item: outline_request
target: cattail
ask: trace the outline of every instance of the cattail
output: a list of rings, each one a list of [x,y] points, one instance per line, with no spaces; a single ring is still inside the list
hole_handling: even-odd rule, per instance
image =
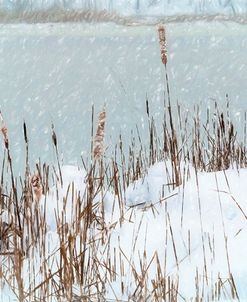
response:
[[[94,141],[94,149],[93,147],[94,159],[96,160],[101,158],[104,152],[104,143],[105,125],[106,115],[105,108],[99,115],[99,122],[97,130]]]
[[[27,131],[27,129],[25,121],[24,120],[23,127],[24,135],[25,143],[28,144]]]
[[[6,149],[8,149],[8,130],[6,126],[5,125],[3,117],[1,111],[0,112],[0,128],[3,136]]]
[[[39,202],[41,198],[42,194],[42,188],[40,176],[37,174],[36,174],[31,177],[31,184],[33,188],[36,201]]]
[[[53,123],[52,125],[52,140],[55,147],[56,154],[58,166],[60,178],[61,184],[63,187],[63,179],[61,169],[59,158],[58,150],[57,137],[55,132],[55,128]]]
[[[56,136],[54,124],[52,124],[52,140],[55,147],[57,147],[57,137]]]
[[[166,38],[166,34],[164,25],[160,24],[162,25],[159,25],[158,29],[159,37],[160,48],[161,54],[161,59],[163,64],[166,65],[167,63],[167,51]]]

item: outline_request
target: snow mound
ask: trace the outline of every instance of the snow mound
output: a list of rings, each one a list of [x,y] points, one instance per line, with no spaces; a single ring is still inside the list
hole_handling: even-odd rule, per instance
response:
[[[159,260],[166,269],[167,274],[173,276],[179,276],[179,292],[181,296],[187,299],[192,297],[196,291],[195,282],[196,274],[204,275],[205,281],[208,277],[213,282],[217,282],[219,274],[223,280],[227,280],[231,271],[238,292],[244,300],[247,296],[247,267],[245,257],[247,250],[246,242],[247,238],[247,209],[246,190],[247,169],[233,169],[212,173],[196,173],[190,166],[190,179],[183,185],[172,192],[165,191],[164,186],[168,183],[167,174],[169,163],[157,163],[149,169],[146,177],[130,185],[126,194],[126,203],[132,210],[128,217],[132,223],[125,223],[115,235],[121,239],[124,254],[130,256],[131,262],[138,272],[142,271],[139,265],[139,255],[145,252],[147,256],[147,263],[157,253]],[[156,273],[156,265],[152,264],[149,269],[150,279],[154,278]],[[128,276],[129,284],[133,284],[133,277]],[[134,240],[130,243],[129,237],[131,233]]]
[[[130,207],[139,205],[141,206],[156,203],[169,195],[171,184],[172,183],[170,174],[171,168],[171,162],[161,162],[157,163],[149,168],[146,177],[140,179],[135,182],[130,184],[126,191],[126,205]]]
[[[247,295],[247,265],[244,265],[247,252],[247,212],[246,189],[247,169],[233,169],[212,173],[196,173],[192,166],[188,167],[190,178],[182,185],[174,190],[171,189],[171,162],[158,162],[149,168],[146,176],[129,185],[126,191],[126,206],[124,214],[124,222],[119,220],[119,212],[112,214],[112,207],[115,197],[109,191],[105,196],[105,219],[109,225],[117,223],[116,227],[112,229],[109,243],[110,257],[117,257],[114,252],[121,247],[121,252],[126,258],[116,259],[122,262],[125,268],[124,276],[118,269],[116,279],[110,286],[106,286],[108,298],[114,298],[116,294],[120,299],[127,299],[130,293],[135,291],[136,283],[133,268],[141,275],[140,257],[145,255],[147,263],[151,262],[148,271],[149,286],[157,274],[157,262],[151,259],[158,259],[161,266],[166,268],[165,275],[179,280],[179,294],[186,299],[195,298],[196,288],[195,279],[198,273],[201,279],[205,279],[203,291],[207,294],[211,293],[212,287],[206,285],[209,278],[211,283],[217,283],[219,276],[224,281],[229,279],[229,272],[232,273],[237,291],[243,302]],[[85,179],[87,175],[85,171],[72,166],[62,167],[63,186],[53,187],[49,195],[44,198],[43,203],[46,199],[47,223],[52,231],[56,230],[55,214],[66,215],[67,221],[73,221],[74,209],[73,205],[78,197],[83,197],[86,187]],[[105,248],[104,245],[97,253],[102,262],[106,261]],[[123,281],[128,291],[123,294],[120,289]],[[49,236],[54,237],[54,244],[56,244],[56,234],[50,231]],[[225,291],[230,292],[230,286],[225,285]],[[63,204],[66,196],[67,203]],[[226,301],[223,297],[220,301]]]

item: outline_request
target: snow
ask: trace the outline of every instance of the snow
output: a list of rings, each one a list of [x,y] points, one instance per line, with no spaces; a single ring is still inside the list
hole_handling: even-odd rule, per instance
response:
[[[234,168],[213,173],[195,173],[193,167],[189,166],[185,167],[191,176],[177,190],[168,189],[169,175],[171,171],[170,162],[159,162],[149,168],[145,177],[130,185],[126,191],[126,206],[124,212],[124,222],[118,222],[118,210],[112,216],[112,207],[114,200],[114,195],[109,192],[105,201],[105,221],[107,226],[117,223],[111,232],[109,247],[113,258],[113,250],[120,248],[127,259],[122,259],[126,273],[107,286],[107,298],[113,298],[126,299],[132,294],[136,287],[132,267],[134,267],[137,273],[141,273],[140,258],[145,256],[147,264],[152,260],[148,271],[148,286],[151,286],[150,280],[155,279],[157,272],[157,260],[158,258],[162,268],[166,267],[165,274],[179,279],[179,292],[181,296],[187,299],[195,297],[196,290],[194,281],[197,273],[201,276],[205,274],[204,267],[206,262],[207,274],[211,283],[217,282],[219,272],[222,280],[228,279],[230,270],[233,276],[239,296],[242,302],[247,296],[247,267],[246,262],[247,246],[246,211],[247,207],[246,192],[247,169],[238,170]],[[47,234],[51,254],[58,248],[58,236],[56,232],[56,215],[66,214],[68,222],[73,221],[73,204],[79,195],[82,197],[85,191],[85,183],[86,171],[74,166],[62,166],[63,186],[54,186],[41,202],[41,209],[46,203],[46,211],[47,223],[50,230]],[[7,286],[2,290],[2,301],[6,301],[6,297],[12,297]],[[103,262],[105,256],[103,246],[98,252],[98,256]],[[121,294],[121,284],[122,280],[126,289],[125,293]],[[63,202],[66,195],[67,201],[66,206]],[[229,257],[230,269],[226,258]],[[227,296],[219,300],[226,301]],[[207,286],[203,289],[207,294]],[[188,233],[190,237],[190,245],[188,239]],[[230,291],[226,284],[226,290]]]
[[[247,238],[245,213],[247,204],[246,199],[246,184],[247,170],[243,169],[238,171],[233,169],[214,173],[199,173],[197,176],[190,166],[191,177],[184,186],[179,188],[178,194],[170,198],[166,202],[175,241],[176,249],[179,264],[180,286],[180,294],[187,298],[195,293],[195,284],[190,281],[195,279],[197,269],[203,274],[203,251],[202,236],[204,241],[208,273],[215,281],[219,271],[222,278],[227,278],[228,274],[227,256],[225,248],[224,231],[226,236],[231,269],[237,286],[238,291],[243,299],[247,296],[247,266],[244,265],[247,248],[245,243]],[[132,206],[143,201],[154,201],[156,210],[153,216],[153,210],[149,209],[142,213],[139,207],[132,214],[132,220],[136,223],[121,227],[121,241],[125,255],[131,255],[131,246],[127,245],[128,239],[125,234],[133,234],[133,239],[137,231],[136,228],[142,220],[142,226],[136,243],[136,251],[143,251],[146,241],[147,259],[151,258],[157,250],[162,263],[164,252],[164,235],[166,227],[165,219],[166,215],[164,203],[156,204],[160,199],[163,185],[167,185],[166,171],[168,163],[159,163],[149,169],[148,173],[144,180],[139,180],[127,189],[127,204]],[[168,259],[167,269],[170,274],[175,274],[177,268],[173,253],[171,241],[168,245]],[[191,254],[188,258],[188,232],[190,232]],[[214,253],[210,249],[210,240],[214,242]],[[202,223],[200,219],[199,202],[201,207]],[[183,205],[183,219],[181,224],[182,203]],[[138,253],[134,254],[137,258]]]
[[[168,173],[171,171],[171,162],[165,163],[160,162],[149,168],[147,175],[144,179],[140,179],[134,183],[129,185],[126,192],[126,205],[131,207],[137,205],[146,205],[154,203],[158,203],[162,198],[166,198],[169,194],[169,184],[172,181],[168,179],[172,176]]]
[[[79,168],[75,166],[67,165],[66,166],[62,166],[61,171],[62,175],[63,185],[59,182],[54,186],[51,189],[48,195],[42,197],[40,204],[41,211],[47,213],[47,222],[49,230],[56,231],[57,227],[56,216],[60,218],[65,215],[68,223],[72,223],[75,213],[75,203],[78,198],[82,198],[84,194],[86,186],[85,181],[86,174],[85,170]],[[63,202],[66,198],[66,204]]]

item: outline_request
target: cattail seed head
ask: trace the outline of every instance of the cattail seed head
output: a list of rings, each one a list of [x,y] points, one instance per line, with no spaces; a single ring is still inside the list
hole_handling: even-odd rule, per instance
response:
[[[97,130],[94,141],[93,155],[95,160],[99,159],[103,156],[104,150],[104,144],[105,126],[106,115],[105,108],[99,115],[99,121]]]
[[[52,125],[52,140],[55,147],[57,147],[57,136],[56,138],[55,128],[53,124]]]
[[[28,143],[27,134],[27,129],[25,121],[24,121],[23,125],[23,129],[25,142],[27,144]]]
[[[33,188],[36,201],[39,202],[41,198],[42,194],[42,188],[40,176],[37,173],[35,174],[31,177],[31,184]]]
[[[6,149],[8,149],[8,130],[6,126],[5,125],[3,117],[1,111],[0,112],[0,129],[2,133],[3,136]]]
[[[166,33],[164,25],[160,24],[162,25],[159,25],[158,29],[159,39],[161,55],[161,59],[163,64],[166,65],[167,63],[167,52],[166,37]]]

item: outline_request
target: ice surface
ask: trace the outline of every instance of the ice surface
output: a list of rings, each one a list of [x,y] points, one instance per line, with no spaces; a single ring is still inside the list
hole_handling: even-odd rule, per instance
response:
[[[123,134],[125,140],[124,145],[129,143],[131,130],[135,129],[137,123],[144,145],[146,141],[147,122],[145,110],[145,100],[147,94],[150,104],[150,112],[160,123],[163,115],[164,91],[164,72],[160,57],[156,26],[147,26],[129,27],[106,24],[14,24],[1,26],[0,35],[0,107],[9,131],[12,156],[19,171],[24,167],[23,160],[24,146],[22,130],[22,122],[26,121],[30,147],[30,157],[32,164],[41,156],[41,161],[54,162],[55,158],[51,142],[51,123],[53,122],[57,131],[59,153],[62,153],[64,164],[79,164],[81,151],[86,156],[90,147],[91,119],[91,105],[95,104],[95,118],[106,102],[106,145],[111,146],[117,142],[119,133]],[[168,68],[172,100],[174,107],[177,101],[181,104],[183,110],[193,108],[193,104],[200,104],[203,110],[208,106],[214,107],[214,101],[217,100],[219,106],[224,106],[226,101],[225,94],[230,94],[232,118],[237,119],[241,134],[243,113],[246,108],[246,88],[247,68],[245,51],[247,43],[247,31],[246,26],[230,22],[223,23],[217,22],[195,22],[197,23],[167,24]]]

